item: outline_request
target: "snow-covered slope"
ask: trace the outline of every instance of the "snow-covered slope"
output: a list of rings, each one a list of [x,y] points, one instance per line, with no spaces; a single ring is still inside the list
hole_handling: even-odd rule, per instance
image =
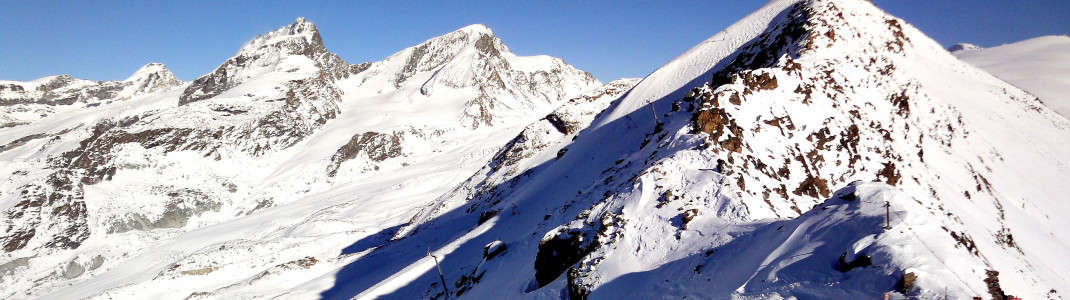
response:
[[[986,49],[967,49],[951,52],[958,58],[990,73],[1038,97],[1049,107],[1065,117],[1070,118],[1070,37],[1065,36],[1046,36]]]
[[[342,65],[321,49],[314,27],[302,20],[255,40],[217,70],[180,89],[55,115],[30,124],[0,129],[0,171],[14,175],[1,184],[0,204],[5,212],[0,297],[175,299],[248,298],[408,299],[623,298],[803,299],[985,297],[1061,298],[1069,287],[1069,221],[1055,215],[1070,208],[1070,121],[1047,109],[1031,95],[955,58],[918,30],[862,0],[775,0],[641,79],[618,80],[598,87],[590,76],[549,57],[515,57],[483,25],[473,25],[404,50],[380,62]]]

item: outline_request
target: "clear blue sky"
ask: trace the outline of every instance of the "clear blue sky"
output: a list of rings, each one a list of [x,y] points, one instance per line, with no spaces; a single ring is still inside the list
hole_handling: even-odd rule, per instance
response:
[[[669,60],[763,5],[765,0],[724,0],[714,1],[281,1],[6,1],[0,10],[0,19],[6,29],[0,36],[0,79],[25,81],[51,75],[68,74],[78,78],[97,80],[123,80],[146,62],[164,62],[181,80],[190,80],[210,72],[254,36],[288,24],[301,15],[317,25],[328,49],[351,63],[379,60],[401,49],[470,24],[483,23],[493,30],[518,55],[545,54],[555,56],[606,81],[622,77],[642,77]],[[946,46],[962,41],[985,46],[994,46],[1039,36],[1070,33],[1070,0],[970,1],[873,0],[883,9],[910,22]]]

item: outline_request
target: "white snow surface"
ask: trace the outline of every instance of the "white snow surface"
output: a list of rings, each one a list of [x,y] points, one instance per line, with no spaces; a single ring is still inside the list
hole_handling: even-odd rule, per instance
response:
[[[990,73],[1001,79],[1038,97],[1049,107],[1065,117],[1070,118],[1070,36],[1044,36],[1014,43],[985,49],[978,49],[970,51],[952,52],[956,57]]]
[[[8,221],[1,225],[0,253],[0,297],[59,299],[316,299],[519,298],[556,299],[582,294],[594,299],[707,298],[718,299],[810,299],[990,297],[986,279],[997,278],[1003,292],[1028,299],[1060,298],[1070,289],[1069,222],[1056,214],[1070,209],[1070,121],[1045,108],[1028,93],[959,60],[910,25],[861,0],[775,0],[640,80],[627,78],[602,85],[554,57],[516,57],[483,25],[473,25],[406,49],[382,61],[351,66],[352,73],[327,81],[322,61],[272,48],[293,35],[302,40],[315,27],[302,19],[250,43],[238,54],[263,53],[237,84],[207,99],[177,105],[184,88],[160,90],[126,100],[57,113],[33,122],[0,129],[0,173],[12,175],[0,183],[0,207]],[[898,283],[907,273],[917,277],[912,287],[903,291]],[[61,238],[89,234],[74,248]],[[283,134],[263,129],[275,126],[301,129]],[[28,227],[38,231],[22,245],[19,238]],[[501,252],[486,257],[488,244]]]

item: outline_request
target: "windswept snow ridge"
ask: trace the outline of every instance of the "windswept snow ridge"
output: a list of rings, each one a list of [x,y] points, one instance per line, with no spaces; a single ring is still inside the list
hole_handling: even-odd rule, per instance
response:
[[[952,52],[956,57],[1020,88],[1040,98],[1046,106],[1070,119],[1070,37],[1064,36],[1046,36],[986,49],[977,49],[970,51]]]

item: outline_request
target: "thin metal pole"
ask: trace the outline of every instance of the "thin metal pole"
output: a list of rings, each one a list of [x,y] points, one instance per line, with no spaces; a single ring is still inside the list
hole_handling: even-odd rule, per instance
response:
[[[428,253],[427,251],[428,256],[432,257],[436,265],[436,267],[440,276],[440,278],[442,285],[446,298],[448,298],[450,294],[447,288],[445,279],[438,261],[436,256],[432,255],[428,247]]]
[[[886,210],[886,226],[883,228],[886,229],[891,229],[890,222],[890,202],[886,201],[886,206],[885,204]]]

